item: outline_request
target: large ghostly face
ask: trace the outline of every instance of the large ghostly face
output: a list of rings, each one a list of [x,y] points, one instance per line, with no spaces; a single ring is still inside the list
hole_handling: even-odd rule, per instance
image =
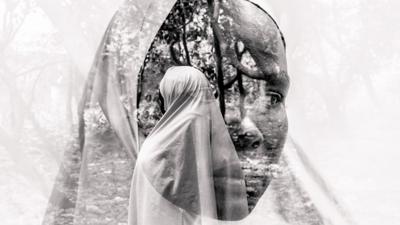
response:
[[[221,5],[226,15],[227,21],[222,28],[221,36],[225,39],[226,45],[233,49],[235,42],[240,44],[240,48],[246,50],[239,62],[235,67],[243,73],[244,97],[236,101],[243,101],[244,109],[241,114],[241,120],[234,116],[227,117],[230,130],[233,135],[245,175],[248,192],[250,209],[252,209],[266,189],[272,177],[271,173],[264,173],[277,165],[286,138],[288,127],[285,105],[285,99],[289,85],[284,40],[278,26],[268,14],[252,3],[238,0],[240,1],[226,1]],[[225,56],[231,62],[235,60],[231,54],[228,49]],[[236,91],[243,96],[243,92],[239,87]],[[236,129],[236,134],[231,131]]]
[[[266,189],[272,177],[268,170],[277,163],[285,141],[288,127],[285,106],[285,98],[288,90],[289,82],[285,52],[285,44],[280,31],[273,19],[264,11],[252,3],[244,0],[228,1],[221,1],[218,19],[210,12],[210,5],[205,1],[184,1],[186,4],[176,4],[154,41],[141,77],[141,84],[140,115],[146,115],[150,118],[156,118],[160,115],[150,115],[152,111],[159,113],[158,105],[148,99],[157,99],[158,84],[166,70],[173,65],[190,63],[204,72],[218,93],[218,98],[225,97],[225,118],[227,126],[240,158],[245,176],[248,194],[249,208],[252,209]],[[217,80],[218,57],[222,64],[224,86],[222,90]],[[138,119],[147,133],[154,124],[154,120],[148,121]],[[216,57],[215,50],[216,38],[220,41],[221,55]],[[217,29],[210,29],[215,25]]]

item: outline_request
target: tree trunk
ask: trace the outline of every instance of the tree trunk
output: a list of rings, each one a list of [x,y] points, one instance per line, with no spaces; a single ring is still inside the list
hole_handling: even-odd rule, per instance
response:
[[[210,12],[211,26],[213,31],[214,45],[214,56],[216,64],[217,82],[219,93],[219,104],[222,115],[225,117],[225,100],[224,85],[224,81],[222,65],[222,53],[220,43],[221,42],[220,38],[217,34],[218,27],[219,9],[219,4],[218,0],[212,1],[214,0],[207,0],[209,11]]]

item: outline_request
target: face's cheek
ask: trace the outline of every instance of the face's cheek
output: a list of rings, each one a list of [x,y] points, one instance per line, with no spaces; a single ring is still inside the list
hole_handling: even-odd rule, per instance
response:
[[[267,156],[269,163],[277,163],[279,159],[281,153],[285,142],[288,130],[288,123],[285,106],[283,102],[276,104],[272,106],[263,107],[257,107],[254,111],[249,114],[249,116],[256,125],[262,134],[263,138],[263,147],[258,149],[260,155]]]
[[[248,111],[246,118],[253,124],[257,131],[261,143],[258,148],[250,148],[244,151],[238,151],[245,179],[248,197],[249,208],[253,209],[267,188],[269,183],[273,178],[270,173],[266,173],[267,168],[271,168],[278,163],[279,158],[283,149],[288,129],[288,123],[285,106],[283,101],[270,101],[270,96],[260,96],[256,101],[253,108]],[[251,147],[251,144],[247,143],[248,139],[247,137],[243,137],[243,141],[246,142],[247,146]],[[242,125],[247,123],[242,122]],[[257,140],[253,138],[252,141]]]
[[[283,103],[267,110],[265,116],[265,123],[262,128],[262,132],[264,136],[264,142],[265,148],[263,149],[268,156],[272,163],[277,163],[282,151],[286,138],[288,130],[288,122],[287,117],[286,110]]]

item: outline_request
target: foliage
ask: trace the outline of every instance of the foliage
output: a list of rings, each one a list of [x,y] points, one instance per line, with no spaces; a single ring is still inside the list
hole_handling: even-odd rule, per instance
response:
[[[162,115],[158,101],[159,97],[158,84],[169,67],[176,65],[191,65],[203,71],[209,80],[216,96],[220,101],[220,107],[226,121],[227,127],[241,159],[245,174],[249,197],[249,208],[252,209],[267,187],[273,173],[262,172],[261,167],[266,164],[277,163],[280,155],[286,135],[287,127],[283,102],[285,89],[276,93],[267,90],[267,84],[275,74],[269,74],[269,68],[274,66],[270,62],[261,60],[265,53],[274,54],[279,58],[283,48],[278,51],[277,41],[282,45],[280,37],[276,30],[275,24],[266,24],[267,32],[254,36],[258,38],[264,38],[268,41],[254,40],[250,37],[242,34],[235,27],[244,22],[239,18],[234,17],[231,11],[237,10],[235,5],[224,5],[225,9],[220,6],[218,18],[211,13],[214,5],[204,0],[194,1],[178,0],[157,34],[147,55],[140,76],[140,87],[138,116],[139,126],[146,137]],[[264,12],[256,11],[262,19],[269,18]],[[261,68],[267,68],[267,72],[261,72]],[[217,25],[212,23],[217,19]],[[260,48],[265,48],[259,54]],[[260,159],[268,157],[267,161]],[[220,49],[219,55],[217,49]],[[259,57],[258,61],[255,57]]]
[[[199,69],[205,73],[211,84],[216,96],[221,96],[222,91],[226,98],[225,103],[229,109],[244,107],[246,106],[240,106],[239,100],[240,96],[238,82],[232,83],[232,79],[236,76],[237,72],[233,66],[227,63],[223,64],[223,72],[222,76],[226,83],[231,83],[219,88],[217,81],[217,76],[215,56],[214,51],[215,47],[214,42],[214,36],[211,26],[208,6],[206,1],[201,1],[178,1],[160,29],[147,55],[141,75],[140,90],[139,118],[140,124],[148,130],[149,124],[155,124],[154,121],[160,118],[160,110],[153,107],[157,107],[158,84],[166,70],[170,67],[176,65],[192,65]],[[255,100],[260,94],[259,90],[261,82],[244,77],[242,85],[246,88],[246,102],[247,107],[251,107]],[[254,61],[247,51],[243,56],[243,63],[252,68],[256,67]],[[223,14],[220,19],[221,25],[228,29],[229,17]],[[234,36],[228,37],[228,42],[233,42]],[[241,112],[239,121],[244,117],[243,112]],[[227,121],[229,126],[230,121]]]

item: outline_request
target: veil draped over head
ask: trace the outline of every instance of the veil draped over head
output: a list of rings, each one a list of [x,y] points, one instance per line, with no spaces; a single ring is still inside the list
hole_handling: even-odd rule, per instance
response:
[[[335,219],[330,218],[337,205],[331,198],[316,197],[311,193],[320,193],[323,197],[327,194],[317,185],[310,188],[300,182],[302,177],[296,175],[290,156],[295,155],[295,151],[283,152],[282,160],[288,175],[272,182],[252,212],[248,215],[246,192],[241,167],[233,145],[214,97],[203,74],[192,67],[177,67],[170,69],[160,85],[161,92],[165,100],[167,111],[142,146],[138,159],[140,137],[135,116],[140,68],[157,32],[176,0],[127,0],[114,16],[100,45],[86,83],[85,92],[80,105],[79,132],[79,141],[71,151],[66,151],[66,159],[60,169],[43,224],[47,225],[110,224],[125,224],[127,214],[126,210],[129,197],[129,225],[142,224],[146,225],[161,224],[252,224],[256,225],[269,224],[274,225],[292,223],[307,225],[312,224],[345,224],[340,213],[334,215]],[[105,118],[94,118],[94,120],[105,120],[111,128],[106,137],[96,134],[91,134],[90,126],[84,124],[93,112],[101,111]],[[317,219],[311,223],[305,218],[312,214]],[[333,210],[329,212],[320,209],[328,205]],[[134,166],[134,173],[129,196],[130,180]],[[97,147],[101,141],[104,145],[101,152]],[[299,200],[301,195],[310,196]],[[316,181],[313,176],[309,176],[310,180]],[[304,206],[306,202],[313,207]]]
[[[160,92],[165,100],[166,112],[142,146],[137,160],[132,182],[129,212],[130,225],[142,224],[146,225],[159,224],[181,224],[181,220],[190,220],[182,224],[201,224],[201,218],[213,218],[223,220],[238,220],[244,218],[248,213],[246,193],[244,180],[239,160],[214,96],[205,75],[193,67],[183,66],[169,69],[160,84]]]
[[[174,4],[174,0],[161,1],[155,0],[126,0],[114,15],[105,32],[97,51],[86,81],[78,111],[79,121],[79,129],[78,140],[71,148],[66,150],[50,197],[49,202],[42,224],[45,225],[112,224],[126,223],[127,215],[127,206],[131,175],[135,164],[140,138],[137,122],[134,115],[137,108],[137,84],[139,71],[154,37]]]

